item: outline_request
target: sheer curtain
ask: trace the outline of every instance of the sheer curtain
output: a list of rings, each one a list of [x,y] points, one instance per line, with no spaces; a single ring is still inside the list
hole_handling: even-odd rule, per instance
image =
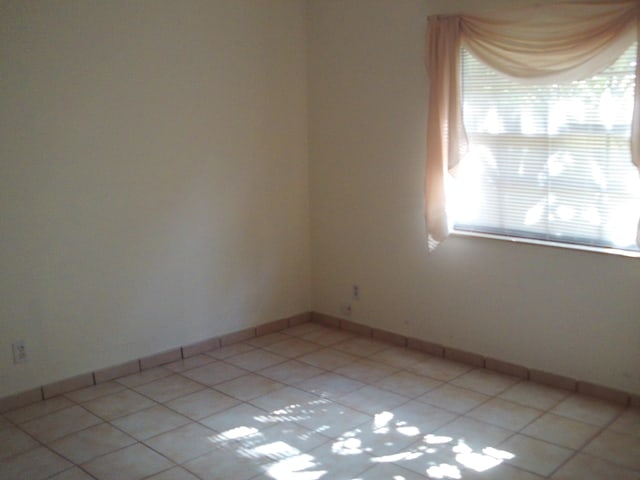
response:
[[[488,16],[467,15],[431,16],[428,20],[426,63],[430,85],[425,190],[425,210],[430,249],[434,247],[449,234],[446,210],[445,182],[448,174],[455,174],[456,167],[466,150],[466,138],[463,127],[459,71],[461,46],[494,69],[521,82],[534,83],[551,83],[588,78],[603,70],[619,57],[632,42],[640,37],[640,0],[599,0],[559,3],[495,12]],[[632,161],[640,169],[640,65],[636,62],[635,96],[630,145]],[[640,245],[640,224],[638,239]]]

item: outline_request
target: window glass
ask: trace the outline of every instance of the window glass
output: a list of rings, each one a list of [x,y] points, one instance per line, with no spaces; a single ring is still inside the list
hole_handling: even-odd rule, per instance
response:
[[[454,230],[499,235],[590,246],[639,251],[636,240],[640,207],[640,176],[630,157],[630,127],[634,102],[636,47],[634,43],[609,69],[589,79],[563,84],[534,86],[518,83],[497,73],[463,50],[462,59],[462,90],[464,122],[469,141],[469,153],[463,160],[449,191]]]

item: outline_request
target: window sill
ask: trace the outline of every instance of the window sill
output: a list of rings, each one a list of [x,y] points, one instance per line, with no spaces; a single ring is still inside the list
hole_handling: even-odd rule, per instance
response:
[[[579,251],[620,256],[631,258],[640,258],[640,252],[610,248],[605,248],[582,245],[561,243],[549,241],[540,240],[518,237],[504,236],[484,233],[453,230],[451,233],[452,236],[463,237],[471,237],[480,238],[503,241],[514,243],[564,249],[568,250]]]

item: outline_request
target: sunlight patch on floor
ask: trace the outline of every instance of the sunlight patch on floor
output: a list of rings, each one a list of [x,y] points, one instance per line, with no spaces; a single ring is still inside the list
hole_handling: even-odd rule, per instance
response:
[[[318,480],[328,472],[324,470],[317,469],[317,465],[313,456],[306,454],[298,455],[282,460],[267,467],[266,474],[277,480]]]
[[[440,479],[461,479],[462,475],[460,470],[457,466],[448,464],[441,464],[432,466],[427,469],[426,472],[431,478]]]
[[[365,464],[395,464],[416,469],[423,475],[436,479],[462,479],[467,471],[486,472],[515,457],[512,453],[487,446],[478,451],[468,445],[463,437],[455,438],[451,436],[422,432],[419,427],[405,421],[394,422],[396,416],[387,410],[374,415],[372,422],[346,431],[326,444],[331,455],[346,457],[362,456]],[[323,459],[304,453],[289,442],[279,439],[271,441],[258,428],[247,426],[237,426],[208,439],[214,443],[237,442],[236,452],[246,458],[265,460],[265,475],[276,480],[315,480],[327,478],[329,467],[323,464]],[[294,424],[297,420],[332,411],[333,402],[324,399],[303,404],[292,404],[252,418],[266,426],[287,423]],[[398,435],[411,438],[415,436],[416,442],[394,453],[384,454],[378,448],[393,452],[395,442],[400,442]],[[295,436],[302,441],[330,429],[330,425],[322,425]],[[404,480],[400,474],[396,480]],[[337,410],[336,414],[341,414],[343,410]]]

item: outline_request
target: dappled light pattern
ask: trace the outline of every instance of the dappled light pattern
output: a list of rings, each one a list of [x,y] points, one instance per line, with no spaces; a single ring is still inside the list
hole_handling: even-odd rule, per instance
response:
[[[0,415],[0,476],[1,480],[47,479],[244,480],[419,480],[423,479],[560,480],[587,479],[639,480],[640,474],[640,411],[551,388],[348,333],[309,323],[226,347]]]
[[[274,425],[290,425],[310,419],[328,409],[346,412],[347,408],[327,399],[318,399],[306,403],[288,404],[253,419],[264,426],[260,428],[239,425],[210,437],[210,441],[217,445],[233,450],[237,455],[251,460],[259,464],[267,477],[279,480],[316,480],[322,478],[332,478],[331,462],[326,462],[328,456],[335,461],[349,457],[357,458],[361,469],[366,470],[377,464],[392,464],[431,478],[442,479],[462,479],[467,471],[483,472],[499,466],[506,460],[514,458],[514,454],[497,448],[489,444],[478,450],[466,444],[464,438],[437,434],[418,424],[411,424],[402,420],[402,408],[396,413],[386,410],[373,414],[358,426],[325,438],[326,448],[320,450],[322,456],[303,451],[300,446],[313,437],[321,437],[330,429],[330,425],[319,425],[313,430],[295,430],[293,439],[270,435],[270,427]]]

